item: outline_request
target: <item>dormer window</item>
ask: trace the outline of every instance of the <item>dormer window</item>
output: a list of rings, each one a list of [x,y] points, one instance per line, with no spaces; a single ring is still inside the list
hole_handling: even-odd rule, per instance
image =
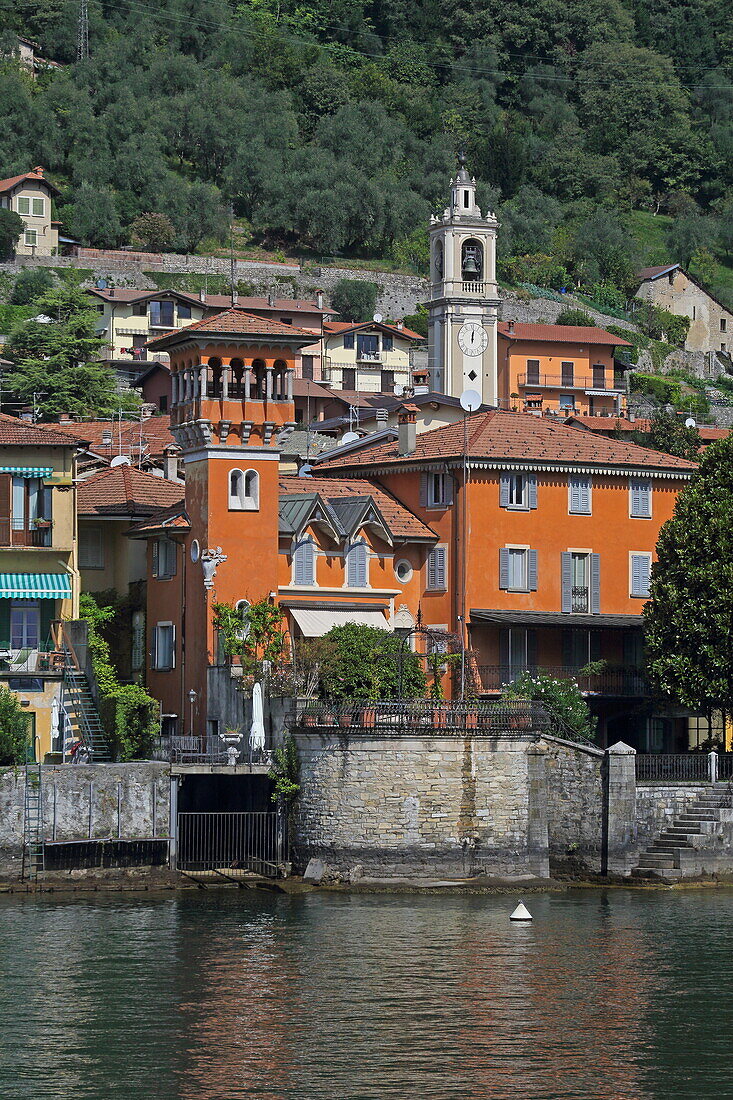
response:
[[[244,471],[236,469],[229,472],[229,510],[245,510],[252,511],[259,510],[259,474],[253,470]]]
[[[368,583],[368,564],[367,545],[362,539],[351,544],[347,550],[347,587],[352,588],[366,588]]]
[[[312,539],[306,537],[294,547],[292,556],[293,564],[293,584],[300,586],[315,586],[315,548]]]

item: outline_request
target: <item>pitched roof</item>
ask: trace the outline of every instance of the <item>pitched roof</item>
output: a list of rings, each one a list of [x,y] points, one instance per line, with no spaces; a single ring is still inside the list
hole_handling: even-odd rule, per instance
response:
[[[509,339],[520,340],[571,343],[622,346],[632,346],[629,342],[606,330],[593,326],[573,326],[499,322],[497,328],[500,335]]]
[[[654,266],[641,269],[636,274],[638,279],[642,281],[652,280],[676,270],[682,266],[678,263],[673,263],[661,266]]]
[[[89,443],[88,449],[101,457],[110,459],[119,454],[138,456],[142,453],[154,457],[162,457],[165,446],[177,444],[170,430],[170,415],[152,416],[142,421],[119,421],[105,420],[71,421],[53,425],[55,431]],[[111,442],[103,442],[106,433],[111,433]]]
[[[73,438],[58,430],[58,425],[35,424],[7,414],[0,413],[0,445],[41,447],[54,446],[72,447],[85,441],[79,438],[80,432]]]
[[[285,476],[280,479],[280,497],[317,493],[328,501],[347,501],[353,498],[362,498],[371,497],[394,538],[399,540],[420,539],[436,540],[436,534],[377,481],[363,478],[346,480],[339,478],[320,477],[308,478]]]
[[[339,395],[325,386],[315,381],[303,378],[293,378],[293,397],[328,398],[329,399]]]
[[[252,309],[285,312],[289,311],[306,312],[329,315],[336,311],[319,307],[315,301],[299,299],[277,298],[271,303],[267,297],[247,296],[239,295],[235,308],[247,310]],[[207,294],[205,298],[205,305],[209,308],[231,308],[231,295],[223,295]]]
[[[79,484],[77,499],[77,510],[79,515],[115,515],[146,516],[181,502],[185,496],[183,485],[146,473],[128,465],[122,465],[102,470]]]
[[[608,432],[606,431],[637,432],[645,433],[651,431],[652,419],[640,417],[633,420],[622,417],[594,416],[585,416],[575,415],[564,420],[566,424],[585,428],[591,431]],[[703,425],[697,425],[697,431],[702,442],[710,442],[726,438],[730,435],[732,429]]]
[[[323,325],[325,333],[342,333],[375,328],[397,336],[403,336],[409,339],[424,341],[425,337],[404,326],[400,328],[396,325],[373,321],[360,323],[348,322],[334,322],[324,321]]]
[[[145,537],[163,531],[185,531],[191,529],[191,524],[183,502],[181,502],[166,509],[159,510],[147,518],[133,525],[126,533],[132,537]]]
[[[58,190],[44,175],[44,167],[38,166],[30,171],[16,176],[0,180],[0,193],[11,191],[27,180],[35,182],[43,182],[53,193],[59,194]]]
[[[213,335],[226,334],[251,336],[304,337],[303,343],[312,341],[313,333],[282,322],[257,316],[236,308],[231,308],[221,313],[151,339],[147,342],[147,346],[153,348],[158,347],[162,348],[175,340],[185,339],[188,334],[199,334]]]
[[[556,418],[537,417],[531,414],[492,410],[474,414],[468,418],[468,453],[474,461],[488,461],[492,466],[506,462],[546,466],[621,467],[687,473],[697,469],[694,463],[629,443],[614,440],[569,426]],[[328,473],[332,469],[372,468],[377,469],[462,459],[464,446],[463,423],[459,421],[418,435],[414,452],[405,458],[399,455],[398,442],[394,441],[329,458],[319,459],[315,474],[321,469]]]

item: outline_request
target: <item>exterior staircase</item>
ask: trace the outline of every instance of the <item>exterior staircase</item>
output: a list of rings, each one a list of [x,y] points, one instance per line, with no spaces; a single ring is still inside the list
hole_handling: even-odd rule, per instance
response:
[[[25,782],[23,840],[22,879],[34,882],[45,869],[41,802],[42,792],[41,765],[27,763],[25,769]]]
[[[722,831],[723,817],[730,823],[733,804],[733,786],[729,782],[714,785],[681,813],[640,856],[638,866],[631,871],[632,877],[673,881],[683,877],[687,863],[692,874],[697,870],[694,866],[696,851],[702,847],[706,847],[705,840]]]
[[[71,729],[73,742],[80,742],[85,750],[84,756],[87,762],[102,762],[111,760],[109,744],[85,673],[79,670],[71,659],[67,658],[64,672],[63,687],[64,706]]]

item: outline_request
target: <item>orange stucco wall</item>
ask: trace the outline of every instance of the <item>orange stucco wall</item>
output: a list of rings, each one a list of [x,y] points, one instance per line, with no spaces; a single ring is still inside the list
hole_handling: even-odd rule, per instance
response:
[[[605,345],[590,345],[511,339],[498,334],[498,383],[499,401],[502,408],[518,411],[525,411],[527,394],[542,395],[542,410],[560,411],[560,394],[573,396],[577,413],[587,415],[592,411],[596,415],[610,414],[617,411],[616,394],[610,393],[602,396],[585,394],[585,389],[596,389],[593,367],[601,364],[604,368],[605,387],[612,390],[614,382],[613,347]],[[573,362],[574,387],[561,385],[563,362]],[[528,360],[539,361],[539,384],[526,382]],[[511,394],[518,394],[519,398],[512,398]]]

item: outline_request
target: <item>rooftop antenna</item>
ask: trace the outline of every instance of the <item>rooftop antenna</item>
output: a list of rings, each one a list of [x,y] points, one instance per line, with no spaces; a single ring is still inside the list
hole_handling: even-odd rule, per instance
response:
[[[80,0],[77,39],[77,62],[88,60],[89,56],[89,31],[88,8],[88,0]]]

